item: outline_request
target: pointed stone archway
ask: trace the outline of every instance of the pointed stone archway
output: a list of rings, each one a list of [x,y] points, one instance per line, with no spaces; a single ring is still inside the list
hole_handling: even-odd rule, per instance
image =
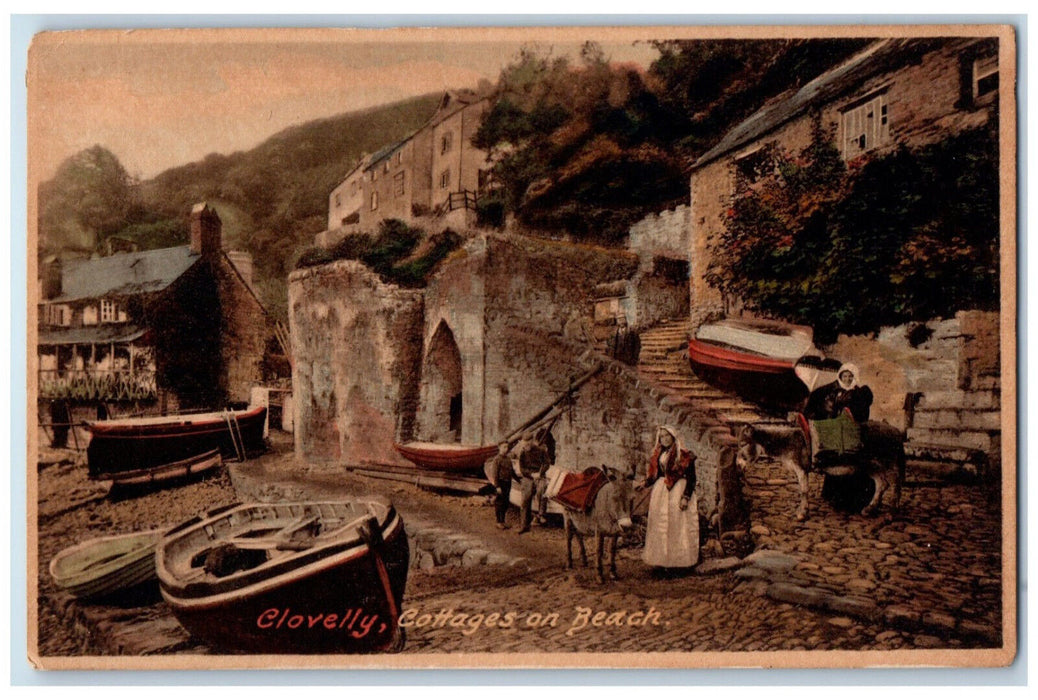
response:
[[[433,335],[423,362],[420,390],[420,428],[422,438],[436,442],[460,442],[462,437],[463,402],[462,359],[454,334],[446,322],[441,320]]]

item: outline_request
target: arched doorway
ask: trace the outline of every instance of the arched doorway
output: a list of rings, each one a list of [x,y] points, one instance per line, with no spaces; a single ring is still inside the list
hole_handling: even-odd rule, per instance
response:
[[[453,333],[445,321],[441,321],[432,337],[423,364],[421,387],[421,428],[426,438],[438,442],[461,442],[462,424],[464,408],[462,394],[463,389],[461,356]]]

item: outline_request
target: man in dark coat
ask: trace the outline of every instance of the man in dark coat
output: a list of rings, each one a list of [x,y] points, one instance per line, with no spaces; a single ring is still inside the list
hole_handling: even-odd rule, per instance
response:
[[[510,493],[513,479],[515,475],[512,459],[508,454],[509,448],[507,441],[499,444],[498,453],[492,462],[490,471],[494,478],[494,485],[496,490],[495,503],[495,513],[498,529],[508,529],[505,518],[510,502]]]
[[[532,502],[535,493],[539,493],[542,503],[544,499],[545,476],[549,463],[547,450],[536,439],[533,431],[527,431],[523,436],[523,440],[519,450],[519,469],[522,476],[520,485],[522,497],[521,504],[521,527],[519,534],[528,532],[533,519]]]
[[[629,328],[625,314],[621,314],[617,316],[617,326],[613,336],[608,343],[609,354],[614,358],[628,365],[637,365],[640,354],[640,335],[635,331]]]

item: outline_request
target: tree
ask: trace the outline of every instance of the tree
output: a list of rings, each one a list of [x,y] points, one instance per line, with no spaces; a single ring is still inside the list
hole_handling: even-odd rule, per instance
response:
[[[118,232],[127,222],[127,217],[135,200],[134,183],[116,156],[101,145],[96,145],[64,160],[54,178],[39,187],[39,228],[41,239],[41,250],[56,252],[62,249],[94,250],[104,235]]]

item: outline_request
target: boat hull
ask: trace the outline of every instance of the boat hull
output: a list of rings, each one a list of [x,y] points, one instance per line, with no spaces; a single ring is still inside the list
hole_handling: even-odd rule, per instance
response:
[[[174,576],[170,557],[180,542],[189,542],[189,548],[180,552],[184,557],[204,541],[207,526],[218,536],[211,544],[218,543],[223,525],[261,505],[239,507],[221,516],[174,532],[163,539],[156,557],[162,593],[178,620],[192,635],[219,651],[292,654],[361,653],[391,650],[399,641],[398,619],[409,563],[409,548],[402,519],[390,505],[376,518],[382,538],[377,561],[364,540],[352,536],[299,552],[279,553],[264,565],[219,579],[205,573],[202,580]],[[294,508],[303,513],[306,505],[332,508],[340,504],[276,504],[276,508]],[[202,567],[198,552],[191,556]]]
[[[692,338],[689,342],[688,350],[690,366],[694,373],[709,382],[765,406],[783,410],[798,407],[808,396],[808,388],[795,372],[796,361],[762,356]]]
[[[439,445],[430,443],[393,444],[400,455],[420,468],[439,471],[466,473],[481,473],[484,463],[495,455],[498,449],[496,445]]]
[[[195,459],[205,453],[216,450],[224,457],[237,457],[237,451],[224,413],[214,413],[169,417],[165,419],[117,420],[88,423],[91,439],[87,449],[88,473],[91,479],[119,479],[120,475],[129,472],[144,472]],[[264,450],[263,435],[267,409],[261,406],[244,411],[231,412],[237,419],[237,425],[246,454]]]
[[[64,550],[52,559],[49,565],[50,574],[56,585],[78,598],[87,599],[104,597],[147,582],[156,579],[155,550],[164,530],[158,529],[144,532],[92,539]]]

